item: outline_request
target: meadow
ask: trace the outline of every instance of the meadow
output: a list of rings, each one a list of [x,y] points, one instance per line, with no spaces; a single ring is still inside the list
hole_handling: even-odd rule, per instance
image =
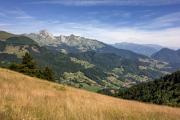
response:
[[[5,69],[0,69],[0,120],[178,120],[180,117],[180,108],[170,107],[144,103],[141,102],[125,100],[111,97],[82,90],[58,84],[50,82],[36,78],[27,76],[16,72]]]

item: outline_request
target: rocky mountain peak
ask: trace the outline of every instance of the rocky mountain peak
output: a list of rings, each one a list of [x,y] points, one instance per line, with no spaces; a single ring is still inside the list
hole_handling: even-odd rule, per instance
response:
[[[46,30],[41,30],[40,32],[39,30],[39,35],[44,38],[48,38],[55,39],[55,36],[54,38],[53,34],[50,33]]]

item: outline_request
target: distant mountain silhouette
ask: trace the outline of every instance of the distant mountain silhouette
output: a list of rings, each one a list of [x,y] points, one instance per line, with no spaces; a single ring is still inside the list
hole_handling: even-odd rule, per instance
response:
[[[123,43],[118,43],[111,45],[119,49],[123,49],[132,51],[136,53],[148,56],[150,56],[156,52],[157,52],[162,48],[164,48],[162,46],[150,44],[137,44],[133,43],[121,42]]]
[[[162,61],[169,63],[172,68],[170,69],[175,70],[176,70],[180,69],[180,50],[174,50],[166,48],[164,48],[162,49],[156,53],[153,54],[152,57],[154,59]]]

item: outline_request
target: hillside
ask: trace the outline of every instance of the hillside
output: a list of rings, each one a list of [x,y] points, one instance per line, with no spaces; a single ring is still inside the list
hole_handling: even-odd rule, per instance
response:
[[[148,56],[150,56],[155,53],[159,51],[159,50],[163,47],[158,45],[144,44],[137,44],[133,43],[121,42],[123,43],[118,43],[111,45],[119,49],[123,49],[132,51],[136,53]]]
[[[175,70],[179,70],[180,66],[180,50],[174,50],[166,48],[162,49],[159,51],[153,54],[152,57],[154,59],[162,61],[169,63],[171,68],[170,69],[170,70],[175,71]]]
[[[9,38],[4,41],[0,41],[0,66],[9,66],[13,62],[17,63],[21,62],[23,56],[26,52],[30,53],[36,62],[39,67],[44,67],[48,66],[54,71],[56,80],[60,83],[67,84],[72,86],[79,87],[96,92],[102,89],[107,88],[114,89],[118,89],[122,87],[128,87],[141,82],[145,82],[159,77],[168,72],[161,69],[166,68],[166,64],[162,62],[156,61],[142,55],[137,54],[127,50],[118,49],[111,46],[98,41],[73,35],[68,36],[64,37],[61,36],[58,38],[45,31],[41,31],[41,32],[37,34],[33,33],[29,34],[30,35],[35,36],[31,38],[27,37],[28,35],[24,36],[18,36]],[[40,44],[42,43],[48,43],[46,44]]]
[[[180,71],[178,71],[169,75],[167,75],[161,78],[150,82],[138,84],[138,85],[133,86],[126,91],[125,92],[121,92],[120,96],[127,99],[139,100],[140,101],[149,102],[159,104],[163,104],[176,106],[180,106]]]
[[[158,120],[178,120],[180,117],[180,108],[175,108],[150,104],[146,104],[138,102],[119,99],[114,98],[89,92],[68,87],[38,79],[26,76],[19,73],[4,69],[0,69],[0,116],[1,120],[12,120],[10,119],[17,120],[24,119],[53,120],[136,120],[153,120],[151,119]]]
[[[11,37],[15,36],[15,35],[4,31],[0,31],[0,40],[5,40]]]

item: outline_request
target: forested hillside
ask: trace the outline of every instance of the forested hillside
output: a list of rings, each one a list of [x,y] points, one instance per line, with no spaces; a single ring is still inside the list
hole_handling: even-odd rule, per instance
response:
[[[161,50],[157,52],[152,55],[152,58],[157,60],[162,61],[169,63],[169,67],[168,69],[172,71],[175,71],[180,69],[180,50],[174,50],[166,48],[162,49]]]
[[[180,106],[180,71],[177,71],[177,72],[170,74],[172,75],[167,75],[161,78],[154,81],[149,82],[145,83],[143,83],[133,86],[130,88],[124,91],[120,91],[119,97],[120,96],[123,98],[148,102],[159,104],[163,104],[175,106]]]

